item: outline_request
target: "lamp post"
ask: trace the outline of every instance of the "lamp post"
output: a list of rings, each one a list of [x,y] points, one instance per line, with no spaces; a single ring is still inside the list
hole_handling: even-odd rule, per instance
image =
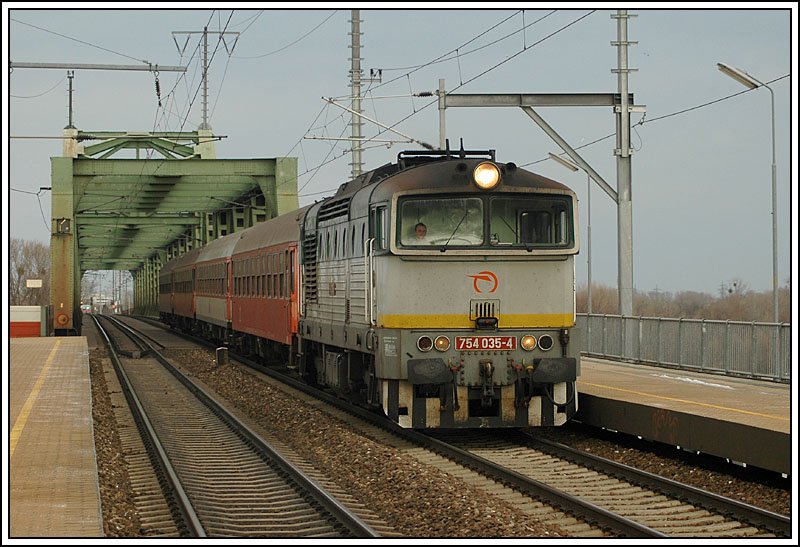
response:
[[[777,248],[776,189],[776,163],[775,140],[775,119],[774,96],[773,90],[767,85],[745,72],[724,63],[717,63],[719,70],[728,76],[734,79],[749,89],[755,89],[761,86],[765,87],[769,90],[771,97],[772,135],[772,169],[771,173],[772,179],[772,269],[773,301],[773,318],[775,323],[779,323],[779,316],[777,282]]]
[[[587,305],[587,314],[592,315],[592,294],[591,271],[591,183],[591,177],[587,172],[587,245],[588,249],[587,258],[587,280],[588,284]],[[578,171],[579,167],[572,162],[550,152],[549,157],[558,163],[574,172]]]

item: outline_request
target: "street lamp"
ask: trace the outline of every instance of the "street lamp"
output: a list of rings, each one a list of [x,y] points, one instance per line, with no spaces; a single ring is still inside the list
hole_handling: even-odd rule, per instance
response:
[[[592,315],[592,294],[591,271],[591,177],[587,172],[587,245],[588,249],[587,256],[587,275],[588,279],[587,310],[588,315]],[[550,158],[558,163],[574,172],[578,171],[579,167],[572,162],[553,153],[549,153]]]
[[[773,317],[775,323],[779,323],[777,280],[777,237],[776,200],[776,163],[775,140],[775,119],[774,96],[773,90],[767,85],[745,72],[724,63],[717,63],[719,70],[728,76],[734,79],[749,89],[755,89],[761,86],[765,87],[769,90],[771,97],[772,135],[772,239],[772,267],[773,277],[772,281],[773,289]]]

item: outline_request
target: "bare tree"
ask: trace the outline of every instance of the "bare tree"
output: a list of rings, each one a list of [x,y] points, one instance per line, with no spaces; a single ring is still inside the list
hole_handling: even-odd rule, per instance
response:
[[[42,306],[49,304],[50,290],[50,251],[48,246],[40,242],[11,238],[9,244],[9,301],[11,305],[37,305]],[[41,288],[27,288],[27,280],[39,279],[43,282]]]
[[[655,290],[647,292],[635,291],[634,296],[634,311],[637,316],[716,320],[772,322],[772,291],[752,292],[747,283],[739,279],[734,279],[720,285],[717,298],[710,294],[690,291],[680,292],[674,295],[668,292]],[[616,288],[593,284],[593,314],[617,314]],[[782,322],[790,322],[791,284],[788,279],[785,286],[780,288],[780,317]],[[576,304],[578,313],[586,313],[587,305],[587,286],[582,286],[577,289]]]
[[[100,272],[96,271],[86,271],[81,278],[81,301],[86,304],[92,304],[92,296],[100,292]]]

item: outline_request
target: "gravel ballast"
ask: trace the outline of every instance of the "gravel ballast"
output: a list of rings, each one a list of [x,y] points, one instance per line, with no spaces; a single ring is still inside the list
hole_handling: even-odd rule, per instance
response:
[[[537,520],[499,499],[390,446],[383,445],[359,432],[339,419],[266,383],[250,370],[235,364],[216,366],[213,353],[204,349],[167,352],[184,370],[197,378],[260,427],[291,447],[406,537],[501,538],[528,537],[567,537],[569,533]],[[597,438],[580,426],[536,429],[534,434],[589,451],[599,456],[618,461],[782,514],[789,514],[791,499],[789,490],[746,481],[720,470],[697,467],[665,454],[665,449],[647,450],[635,443]],[[104,351],[92,350],[90,355],[93,389],[96,440],[106,535],[110,537],[141,537],[118,435],[116,441],[110,399],[102,397],[106,381],[98,376],[98,362]]]

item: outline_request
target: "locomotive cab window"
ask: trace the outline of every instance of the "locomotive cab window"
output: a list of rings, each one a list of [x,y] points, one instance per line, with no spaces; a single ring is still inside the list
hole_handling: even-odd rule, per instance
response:
[[[572,224],[571,202],[568,197],[551,196],[524,197],[520,196],[505,196],[492,198],[490,204],[490,244],[494,246],[526,247],[568,247],[574,245],[574,230]]]
[[[432,199],[405,199],[398,204],[399,218],[398,243],[405,247],[426,247],[431,246],[464,247],[481,246],[484,242],[484,214],[483,199],[476,197],[443,197]]]

